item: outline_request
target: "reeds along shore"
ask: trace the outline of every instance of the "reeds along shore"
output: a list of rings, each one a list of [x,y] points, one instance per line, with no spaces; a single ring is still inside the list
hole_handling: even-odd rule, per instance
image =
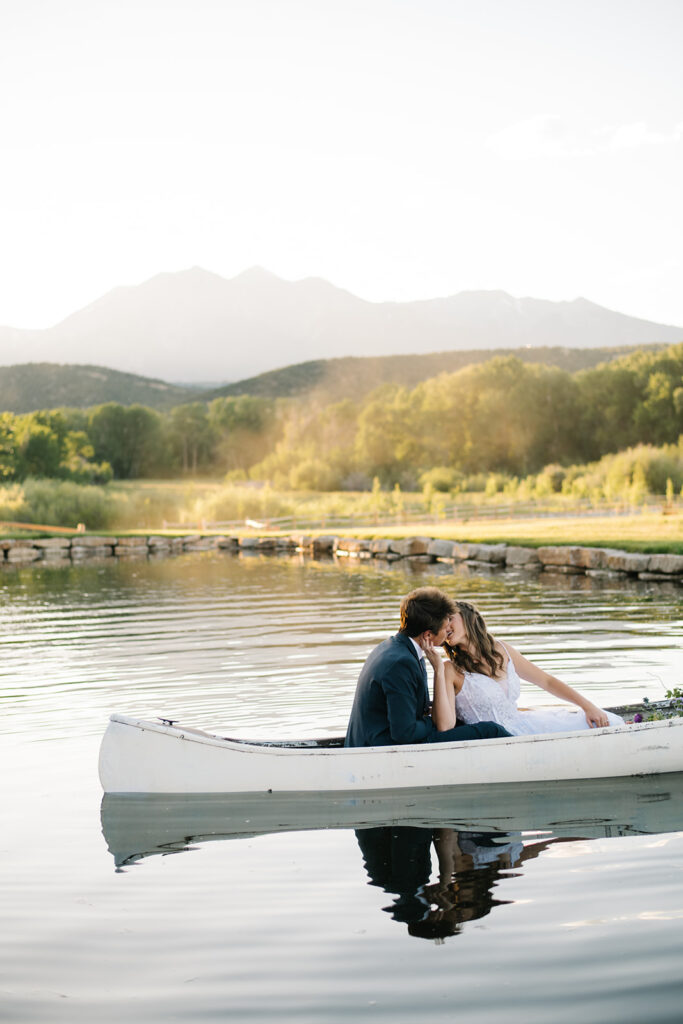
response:
[[[642,580],[683,582],[683,555],[634,553],[612,548],[559,545],[534,548],[501,543],[493,544],[460,542],[419,536],[403,539],[365,539],[331,536],[293,535],[285,537],[262,536],[238,537],[195,534],[169,537],[161,535],[114,537],[82,534],[78,536],[17,539],[0,538],[0,566],[60,564],[98,558],[116,558],[125,559],[169,556],[182,553],[215,549],[233,553],[261,552],[266,553],[299,552],[313,556],[388,561],[407,559],[429,562],[484,564],[493,568],[510,568],[591,576],[636,577]]]

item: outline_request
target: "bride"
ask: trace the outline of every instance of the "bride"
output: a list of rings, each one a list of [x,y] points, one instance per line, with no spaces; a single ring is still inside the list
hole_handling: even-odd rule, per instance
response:
[[[450,660],[444,662],[435,649],[425,652],[434,668],[434,700],[432,718],[439,732],[453,728],[457,722],[470,724],[482,721],[493,721],[504,727],[511,735],[537,734],[567,731],[624,724],[623,719],[599,708],[575,690],[524,658],[517,650],[495,639],[488,631],[483,618],[475,606],[465,601],[456,601],[457,611],[449,621],[449,632],[443,646]],[[581,710],[567,709],[520,710],[517,706],[520,690],[520,677],[534,684],[561,699],[575,704]]]

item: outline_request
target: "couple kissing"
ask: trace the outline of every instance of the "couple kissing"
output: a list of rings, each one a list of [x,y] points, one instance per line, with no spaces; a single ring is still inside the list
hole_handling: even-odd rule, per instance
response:
[[[492,637],[474,604],[452,599],[436,587],[424,587],[412,591],[400,602],[400,631],[377,646],[368,656],[359,677],[345,741],[347,747],[381,746],[485,739],[519,735],[569,731],[623,724],[622,718],[602,710],[571,687],[527,660],[516,649]],[[564,701],[577,705],[577,709],[520,710],[517,706],[522,678]],[[430,709],[427,661],[433,668],[433,704]],[[448,658],[442,658],[439,648],[443,648]]]

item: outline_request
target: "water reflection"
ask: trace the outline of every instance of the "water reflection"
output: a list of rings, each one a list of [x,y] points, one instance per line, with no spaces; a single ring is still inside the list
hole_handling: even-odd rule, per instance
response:
[[[101,805],[101,830],[118,869],[155,855],[181,852],[194,844],[285,832],[330,829],[368,830],[406,828],[424,832],[431,837],[438,829],[453,829],[459,832],[507,834],[513,833],[542,834],[543,838],[593,838],[662,833],[683,829],[683,772],[659,776],[544,783],[471,786],[347,795],[318,793],[281,794],[105,795]]]
[[[467,930],[468,925],[515,901],[498,894],[501,881],[523,874],[527,864],[562,843],[665,833],[683,830],[683,773],[637,779],[608,779],[525,785],[475,786],[352,795],[315,793],[206,795],[105,795],[100,806],[102,831],[117,873],[141,866],[148,858],[201,850],[205,843],[231,841],[248,848],[252,838],[296,831],[309,834],[311,848],[315,848],[317,832],[322,830],[353,831],[361,856],[358,864],[357,887],[377,886],[392,899],[378,908],[402,926],[409,936],[442,942]],[[202,878],[202,858],[185,863],[183,878]],[[561,890],[563,865],[556,872]]]
[[[396,897],[390,905],[383,908],[394,920],[407,924],[409,935],[438,941],[461,933],[466,924],[484,918],[496,907],[514,902],[494,896],[500,878],[520,876],[523,872],[513,870],[538,857],[553,845],[585,839],[584,836],[558,836],[530,839],[522,832],[503,833],[477,832],[447,828],[430,829],[400,826],[355,830],[370,884]],[[438,881],[430,882],[433,870],[432,851],[436,854]]]
[[[436,940],[459,934],[466,923],[486,917],[495,907],[513,902],[495,898],[494,891],[501,876],[511,877],[522,873],[511,870],[540,855],[553,844],[573,841],[572,837],[552,837],[524,842],[522,833],[471,832],[449,828],[430,829],[400,826],[355,830],[370,884],[381,888],[396,897],[391,905],[383,908],[394,920],[408,924],[409,935]],[[431,883],[433,849],[438,863],[438,880]]]

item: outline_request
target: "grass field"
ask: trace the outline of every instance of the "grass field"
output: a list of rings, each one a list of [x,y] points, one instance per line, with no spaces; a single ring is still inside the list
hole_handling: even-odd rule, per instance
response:
[[[391,537],[403,537],[417,535],[471,542],[502,543],[536,547],[546,545],[580,545],[618,548],[633,551],[677,553],[683,554],[683,515],[646,514],[623,516],[567,516],[560,518],[533,517],[488,521],[471,520],[465,523],[432,523],[418,522],[370,530],[364,529],[336,531],[348,535],[367,537],[382,536]]]
[[[637,509],[605,509],[570,507],[556,499],[527,505],[510,501],[502,508],[500,499],[474,494],[458,506],[432,508],[421,493],[402,494],[359,492],[276,492],[267,487],[227,484],[219,479],[191,480],[115,482],[103,487],[85,487],[61,481],[32,481],[0,487],[0,534],[4,536],[36,536],[38,531],[50,534],[50,525],[65,532],[83,522],[90,533],[182,533],[195,532],[241,534],[308,532],[366,537],[402,537],[419,535],[472,542],[499,542],[532,546],[559,544],[613,547],[635,551],[683,553],[683,509],[679,498],[668,504],[662,499],[650,499],[657,504]],[[37,524],[28,532],[19,529],[18,522]],[[251,520],[261,524],[253,529],[246,525]]]

